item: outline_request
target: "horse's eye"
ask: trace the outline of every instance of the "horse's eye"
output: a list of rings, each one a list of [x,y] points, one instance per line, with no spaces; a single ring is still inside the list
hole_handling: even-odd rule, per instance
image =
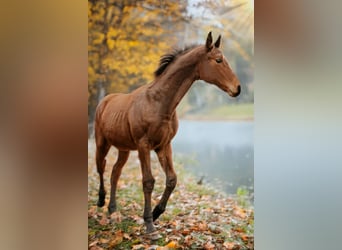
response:
[[[217,63],[222,63],[222,59],[219,58],[217,59],[216,60]]]

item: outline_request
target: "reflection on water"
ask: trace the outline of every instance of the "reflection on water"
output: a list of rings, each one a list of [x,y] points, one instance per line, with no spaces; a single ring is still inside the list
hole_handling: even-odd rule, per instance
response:
[[[230,194],[235,194],[238,187],[243,186],[253,190],[254,180],[254,169],[253,165],[254,159],[253,136],[253,122],[203,121],[189,121],[181,120],[178,132],[173,141],[173,150],[176,157],[182,158],[186,168],[193,172],[199,179],[204,175],[204,181],[213,185]]]

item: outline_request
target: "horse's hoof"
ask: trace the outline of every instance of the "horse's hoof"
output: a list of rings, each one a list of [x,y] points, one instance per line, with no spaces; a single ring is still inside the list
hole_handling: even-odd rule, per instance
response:
[[[151,240],[157,240],[162,238],[162,236],[157,232],[159,231],[154,231],[150,233],[146,233],[146,238],[150,239]]]
[[[108,214],[110,215],[114,213],[115,211],[116,213],[116,207],[114,206],[108,206]]]
[[[156,232],[156,230],[153,224],[153,223],[149,224],[146,224],[146,234],[154,234],[152,233]]]
[[[103,207],[105,205],[105,201],[103,200],[98,200],[97,205],[99,207]]]
[[[106,192],[104,190],[100,190],[99,193],[99,198],[97,204],[98,207],[103,207],[105,204],[105,200]]]

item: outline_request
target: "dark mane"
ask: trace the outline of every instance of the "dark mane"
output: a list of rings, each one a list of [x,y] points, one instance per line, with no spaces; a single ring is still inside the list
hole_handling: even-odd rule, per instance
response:
[[[159,66],[155,72],[154,73],[154,74],[156,77],[161,75],[165,70],[178,56],[183,54],[187,52],[195,47],[197,47],[197,45],[191,45],[186,47],[182,49],[177,48],[172,51],[171,53],[163,55],[160,59]]]

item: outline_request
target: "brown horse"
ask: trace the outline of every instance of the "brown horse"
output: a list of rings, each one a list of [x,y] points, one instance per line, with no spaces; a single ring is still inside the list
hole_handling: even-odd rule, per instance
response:
[[[95,122],[96,158],[97,170],[100,176],[99,199],[97,205],[101,208],[105,202],[105,193],[103,178],[106,162],[105,158],[111,145],[115,146],[118,150],[118,158],[113,168],[111,176],[111,194],[108,210],[111,215],[116,209],[116,188],[122,169],[128,158],[131,150],[138,150],[139,159],[141,164],[144,199],[144,218],[147,234],[156,231],[153,223],[165,210],[169,198],[176,185],[177,177],[173,167],[171,141],[178,129],[178,121],[176,113],[176,108],[195,80],[202,80],[215,85],[233,97],[239,96],[240,90],[240,82],[230,67],[226,59],[219,48],[221,35],[213,45],[211,32],[209,32],[205,45],[194,46],[165,55],[161,58],[159,67],[155,72],[155,78],[153,82],[143,86],[128,94],[110,94],[101,101],[97,108]],[[166,186],[160,201],[152,212],[151,205],[151,194],[153,190],[155,180],[151,171],[150,156],[151,149],[157,153],[160,164],[166,175]]]

